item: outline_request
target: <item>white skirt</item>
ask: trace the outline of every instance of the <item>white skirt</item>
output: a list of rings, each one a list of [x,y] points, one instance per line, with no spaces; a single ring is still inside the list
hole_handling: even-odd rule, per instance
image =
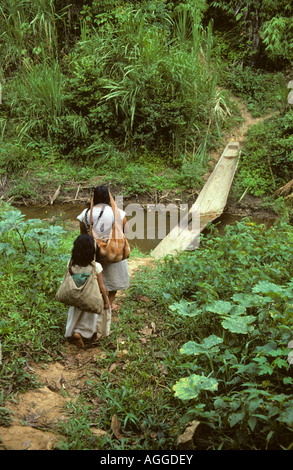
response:
[[[103,268],[102,275],[105,287],[108,292],[112,291],[116,291],[126,289],[129,287],[129,272],[128,263],[126,259],[120,262],[116,263],[107,263],[101,262]]]
[[[94,333],[98,332],[104,335],[108,335],[110,331],[111,315],[111,309],[105,310],[100,314],[95,314],[80,310],[79,308],[71,306],[68,311],[67,318],[66,328],[65,333],[65,338],[70,338],[74,332],[80,333],[83,338],[90,339],[94,334]],[[86,272],[91,273],[93,268],[90,265],[86,267],[72,266],[72,267],[73,274],[74,273]],[[97,273],[102,272],[102,266],[98,263],[96,263],[96,269]]]
[[[94,314],[82,311],[75,307],[70,307],[67,316],[67,321],[65,334],[65,338],[70,338],[75,332],[79,333],[83,338],[90,339],[96,332],[106,336],[110,335],[111,317],[111,308],[105,310],[100,314]]]

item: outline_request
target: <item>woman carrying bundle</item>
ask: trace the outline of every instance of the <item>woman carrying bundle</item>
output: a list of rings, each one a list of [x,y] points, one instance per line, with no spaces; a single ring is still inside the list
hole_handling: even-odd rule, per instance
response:
[[[106,239],[110,237],[111,231],[115,220],[113,211],[111,207],[109,189],[105,186],[99,186],[95,188],[93,197],[92,220],[92,226],[99,239]],[[116,294],[118,290],[128,289],[129,285],[129,272],[127,258],[121,261],[113,263],[109,263],[103,260],[101,262],[103,270],[102,275],[105,287],[107,291],[111,308],[113,311],[116,307],[113,303]],[[90,233],[90,226],[91,222],[90,213],[90,208],[84,210],[77,218],[80,223],[80,233]],[[126,218],[126,214],[123,210],[118,209],[123,229],[125,231],[127,221]]]

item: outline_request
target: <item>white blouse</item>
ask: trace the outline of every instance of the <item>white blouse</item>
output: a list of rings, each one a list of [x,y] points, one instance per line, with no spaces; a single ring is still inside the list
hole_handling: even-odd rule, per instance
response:
[[[114,222],[114,217],[112,209],[109,205],[103,204],[99,204],[93,207],[93,229],[97,234],[99,238],[108,238],[111,232],[111,229]],[[89,233],[90,221],[90,209],[84,209],[81,214],[77,218],[82,224],[83,222]],[[119,209],[120,216],[122,221],[127,213],[122,210],[123,209]],[[101,211],[102,211],[103,212],[100,218]]]

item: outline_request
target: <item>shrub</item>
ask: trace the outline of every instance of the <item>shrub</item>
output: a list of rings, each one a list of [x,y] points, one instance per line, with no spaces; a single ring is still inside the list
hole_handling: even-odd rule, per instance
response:
[[[282,73],[265,73],[251,67],[237,65],[229,69],[227,76],[224,72],[225,84],[231,91],[242,98],[247,102],[247,107],[253,116],[262,116],[273,110],[278,110],[283,104],[282,91],[286,86],[285,79]]]
[[[194,253],[183,252],[177,256],[167,256],[155,271],[150,272],[151,279],[157,279],[155,283],[142,274],[132,287],[133,295],[143,294],[149,298],[169,329],[167,334],[169,339],[174,336],[179,344],[179,358],[174,356],[165,359],[164,363],[173,379],[172,389],[175,397],[183,403],[184,411],[179,423],[183,427],[192,420],[201,422],[202,430],[195,438],[195,449],[277,449],[290,448],[293,424],[292,413],[292,388],[293,378],[289,363],[289,343],[292,339],[293,303],[292,276],[293,236],[292,227],[282,220],[269,229],[247,219],[227,228],[224,236],[218,236],[216,228],[202,240],[200,246]]]
[[[63,273],[60,273],[60,262],[64,255],[57,250],[63,230],[60,226],[45,226],[40,220],[34,219],[26,220],[19,210],[12,210],[9,206],[1,208],[0,232],[1,236],[0,253],[4,262],[1,270],[0,281],[1,292],[0,301],[1,318],[0,323],[0,336],[2,355],[2,364],[0,376],[0,382],[3,390],[9,390],[13,393],[36,385],[36,380],[26,369],[27,357],[33,355],[35,361],[44,360],[56,355],[56,348],[63,339],[62,331],[64,319],[62,311],[55,301],[55,294],[59,280]]]
[[[117,18],[118,23],[97,33],[92,33],[84,40],[77,43],[66,65],[68,71],[65,92],[65,102],[70,116],[73,112],[87,120],[90,144],[95,134],[103,138],[107,136],[122,145],[141,146],[171,153],[175,157],[183,145],[192,149],[201,145],[208,135],[219,135],[219,129],[229,112],[227,100],[217,86],[217,64],[211,61],[212,36],[211,25],[206,31],[195,22],[189,42],[182,42],[177,36],[170,43],[170,32],[151,22],[148,15],[141,10],[137,11],[126,11]],[[60,137],[68,140],[68,135],[61,130]]]

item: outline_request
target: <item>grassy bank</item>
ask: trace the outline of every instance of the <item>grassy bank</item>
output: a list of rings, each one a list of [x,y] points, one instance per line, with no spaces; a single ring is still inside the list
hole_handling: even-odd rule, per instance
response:
[[[156,202],[189,202],[195,199],[228,139],[241,137],[241,158],[232,190],[233,201],[242,201],[246,193],[264,200],[267,206],[275,203],[276,191],[292,178],[292,157],[293,111],[288,102],[288,81],[292,79],[292,54],[288,47],[291,32],[282,26],[291,20],[291,6],[283,17],[281,1],[274,9],[265,4],[259,8],[265,28],[254,22],[258,16],[252,1],[241,12],[234,10],[234,2],[122,2],[97,0],[88,5],[75,2],[64,7],[63,2],[18,0],[1,2],[0,17],[2,40],[0,55],[0,198],[1,267],[0,278],[0,339],[1,343],[0,398],[0,425],[6,430],[13,420],[9,405],[29,390],[38,388],[43,384],[33,370],[38,366],[44,371],[51,363],[70,365],[71,352],[77,364],[81,357],[64,345],[66,310],[54,300],[77,233],[57,225],[26,219],[11,204],[49,204],[55,202],[86,202],[96,184],[108,184],[114,192],[140,201],[147,197]],[[56,438],[54,449],[170,450],[178,448],[184,429],[192,430],[187,446],[191,449],[292,449],[292,353],[292,280],[293,232],[283,200],[277,202],[279,221],[270,229],[247,220],[227,228],[222,237],[213,226],[194,253],[185,253],[156,262],[133,275],[130,288],[121,302],[119,314],[112,324],[112,334],[92,349],[82,386],[73,395],[63,386],[53,390],[67,399],[61,418],[47,426]],[[256,121],[243,137],[241,109],[249,110]],[[228,20],[227,31],[212,31],[217,18]],[[26,414],[21,424],[30,425],[34,416]],[[249,40],[252,31],[260,46]]]
[[[120,160],[115,163],[111,160],[108,164],[102,166],[88,165],[83,166],[78,163],[57,161],[51,162],[36,159],[26,165],[26,169],[15,173],[6,178],[1,190],[2,199],[17,204],[25,204],[29,205],[50,203],[56,193],[55,203],[68,203],[84,202],[88,200],[95,186],[101,184],[109,186],[114,194],[122,195],[126,198],[134,199],[138,196],[141,200],[148,199],[155,201],[163,196],[172,200],[184,193],[192,195],[201,189],[204,184],[204,174],[211,168],[206,164],[198,168],[195,164],[189,163],[183,164],[182,168],[176,168],[157,161],[155,156],[151,157],[146,155],[134,161],[129,162],[126,155],[120,153]]]

